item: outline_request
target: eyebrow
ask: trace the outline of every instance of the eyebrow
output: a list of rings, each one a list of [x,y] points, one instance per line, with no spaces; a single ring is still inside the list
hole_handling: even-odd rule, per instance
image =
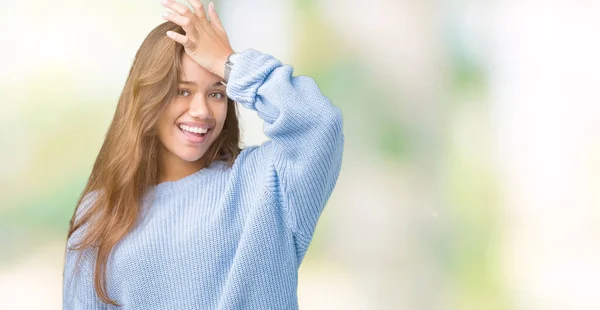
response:
[[[196,86],[197,84],[195,82],[183,80],[179,80],[179,84],[193,85]],[[217,86],[223,86],[221,82],[222,81],[218,81],[211,85],[214,87]]]

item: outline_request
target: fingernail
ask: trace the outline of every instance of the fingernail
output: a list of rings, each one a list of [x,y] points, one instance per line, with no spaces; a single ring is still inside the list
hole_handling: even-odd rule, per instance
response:
[[[169,3],[169,0],[162,0],[161,3],[166,5],[167,4]]]
[[[163,12],[162,15],[163,18],[165,18],[169,16],[169,13],[167,12]]]
[[[214,3],[212,1],[209,3],[209,7],[213,10],[215,10]]]

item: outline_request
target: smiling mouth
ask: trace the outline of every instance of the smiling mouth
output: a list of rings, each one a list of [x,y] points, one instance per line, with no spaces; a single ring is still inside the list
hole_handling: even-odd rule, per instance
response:
[[[197,127],[194,127],[183,125],[178,126],[178,127],[182,134],[184,138],[188,143],[201,145],[208,139],[208,135],[210,135],[212,128],[205,129]]]
[[[184,125],[178,125],[179,129],[185,134],[189,136],[203,137],[208,134],[211,130],[212,128],[205,129],[197,127],[195,127]]]

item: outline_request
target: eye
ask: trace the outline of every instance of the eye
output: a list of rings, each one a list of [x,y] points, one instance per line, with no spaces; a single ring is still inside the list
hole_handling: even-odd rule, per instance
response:
[[[177,93],[179,97],[180,96],[189,96],[191,94],[189,90],[185,89],[178,89]],[[184,93],[186,93],[189,95],[184,95]]]
[[[225,96],[226,98],[225,94],[224,94],[221,92],[215,92],[210,94],[211,96],[216,95],[217,95],[219,96],[215,98],[218,100],[220,100],[224,98]]]

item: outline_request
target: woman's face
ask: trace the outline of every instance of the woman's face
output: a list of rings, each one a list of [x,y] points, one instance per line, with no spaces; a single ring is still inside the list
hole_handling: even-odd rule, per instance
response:
[[[162,164],[170,171],[173,165],[198,169],[202,168],[202,164],[199,160],[219,135],[223,127],[227,112],[227,98],[225,87],[220,83],[221,79],[203,68],[192,60],[185,52],[182,58],[182,74],[178,86],[177,94],[168,105],[159,122],[158,136],[163,147],[161,151]]]

